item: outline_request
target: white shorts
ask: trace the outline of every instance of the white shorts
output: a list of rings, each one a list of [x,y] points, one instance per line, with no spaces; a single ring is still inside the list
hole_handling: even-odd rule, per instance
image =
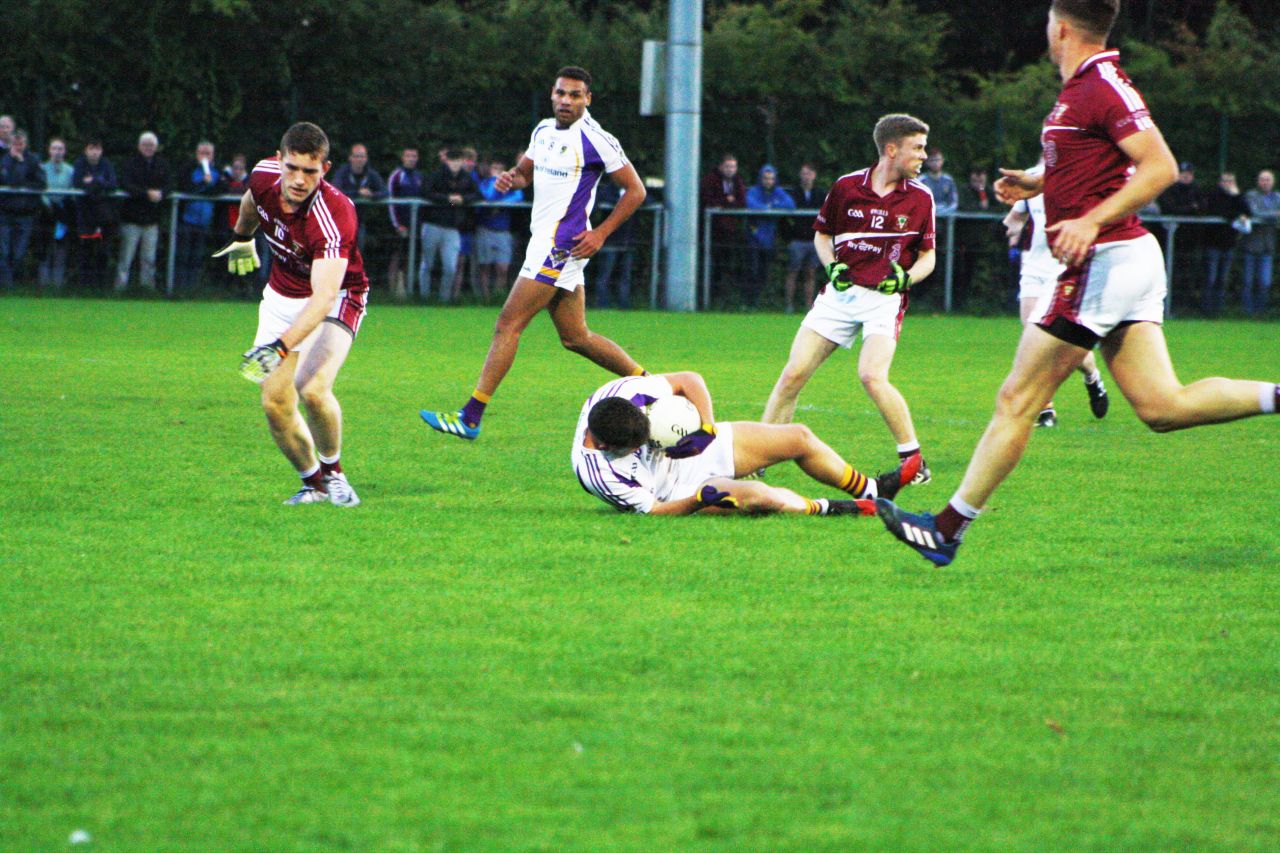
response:
[[[551,238],[535,236],[529,242],[524,262],[519,273],[520,277],[532,279],[572,292],[585,283],[583,272],[589,259],[576,259],[571,257],[569,253],[571,246],[554,246]]]
[[[1087,347],[1104,337],[1121,324],[1146,321],[1159,323],[1163,322],[1166,285],[1164,259],[1157,241],[1152,235],[1146,234],[1136,239],[1097,244],[1083,266],[1068,268],[1058,280],[1049,298],[1041,299],[1029,320],[1070,343]]]
[[[1057,279],[1057,275],[1043,275],[1025,272],[1020,276],[1018,300],[1029,299],[1039,300],[1052,295]]]
[[[254,341],[254,347],[270,343],[278,339],[295,321],[310,297],[285,297],[267,285],[263,292],[263,297],[259,307],[259,322]],[[327,322],[333,322],[355,336],[364,315],[366,292],[350,293],[346,290],[341,290],[329,314],[303,342],[292,348],[292,351],[305,352],[315,341]]]
[[[735,473],[732,424],[726,422],[716,424],[717,437],[702,454],[686,459],[673,460],[668,477],[665,482],[657,483],[655,491],[662,501],[678,500],[696,495],[704,483],[715,477],[733,478]]]
[[[885,295],[871,289],[855,285],[843,293],[836,292],[829,284],[821,292],[801,324],[843,348],[850,349],[861,328],[863,339],[872,334],[885,335],[897,341],[907,304],[906,294]]]

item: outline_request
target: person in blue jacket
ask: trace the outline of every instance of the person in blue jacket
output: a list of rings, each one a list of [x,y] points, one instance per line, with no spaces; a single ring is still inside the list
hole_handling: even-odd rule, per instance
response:
[[[775,253],[779,220],[775,217],[748,220],[748,239],[750,259],[750,274],[745,286],[743,297],[747,307],[756,307],[762,288],[766,285]],[[777,170],[771,165],[766,164],[760,169],[758,182],[748,189],[746,195],[746,208],[754,210],[795,210],[795,203],[791,196],[777,184]]]

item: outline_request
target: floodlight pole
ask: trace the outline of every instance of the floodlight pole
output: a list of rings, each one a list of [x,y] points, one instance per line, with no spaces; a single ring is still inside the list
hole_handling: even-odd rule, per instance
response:
[[[665,306],[669,311],[696,311],[698,243],[698,174],[700,162],[702,32],[703,0],[673,0],[670,4],[666,58],[666,132],[664,204],[666,228],[666,250],[664,254]]]

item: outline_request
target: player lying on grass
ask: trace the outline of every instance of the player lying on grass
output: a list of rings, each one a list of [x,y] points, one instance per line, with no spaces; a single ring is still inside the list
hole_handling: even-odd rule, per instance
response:
[[[870,478],[856,470],[802,424],[777,425],[751,422],[715,423],[709,390],[701,376],[691,371],[670,374],[621,378],[605,384],[583,406],[575,435],[572,456],[574,470],[583,488],[621,511],[683,516],[700,511],[719,513],[738,511],[755,514],[786,512],[810,515],[873,515],[875,497],[892,497],[919,472],[920,455],[913,456],[891,472]],[[650,423],[642,407],[672,395],[681,395],[694,404],[702,418],[704,426],[665,451],[650,444]],[[783,488],[735,478],[790,459],[813,479],[848,493],[851,499],[810,499]]]

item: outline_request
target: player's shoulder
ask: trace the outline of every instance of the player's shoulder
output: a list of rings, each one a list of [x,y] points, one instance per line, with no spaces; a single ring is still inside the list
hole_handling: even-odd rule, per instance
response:
[[[264,158],[255,165],[249,177],[249,188],[256,194],[260,193],[274,184],[281,178],[281,167],[277,158]]]
[[[307,217],[320,225],[322,231],[328,236],[333,229],[343,232],[350,232],[349,236],[354,235],[357,224],[355,208],[351,199],[323,178],[316,189]]]
[[[837,178],[832,185],[832,192],[836,191],[847,192],[858,188],[867,182],[867,178],[870,171],[869,167],[847,173]]]
[[[913,195],[925,195],[932,203],[933,197],[932,192],[924,182],[918,179],[907,179],[905,186],[906,190]]]
[[[582,132],[590,138],[596,144],[603,143],[621,154],[622,148],[616,137],[607,131],[592,116],[588,115],[583,118],[581,126]]]

